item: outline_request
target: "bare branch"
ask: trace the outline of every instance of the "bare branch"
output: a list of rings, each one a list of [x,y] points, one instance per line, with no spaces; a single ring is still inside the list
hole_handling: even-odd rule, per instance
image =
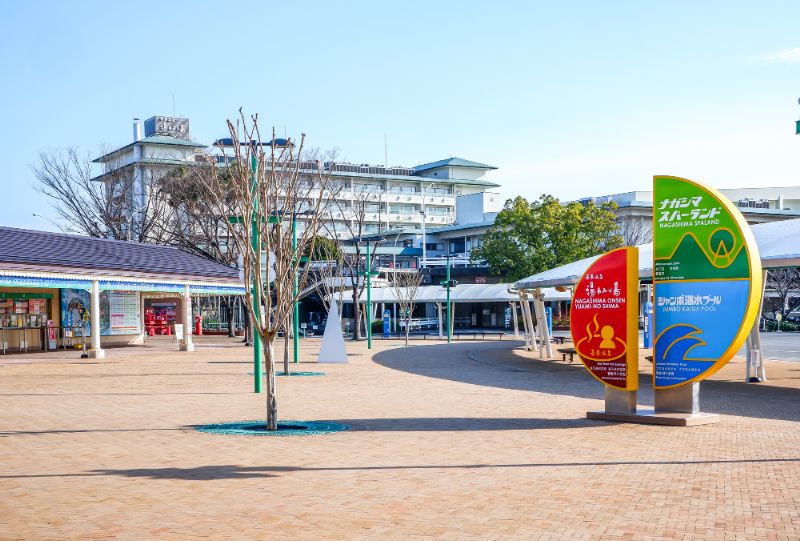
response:
[[[412,317],[422,279],[422,274],[415,269],[405,269],[398,271],[398,269],[393,269],[391,276],[394,293],[400,308],[400,316],[405,324],[405,344],[408,345],[409,335]]]

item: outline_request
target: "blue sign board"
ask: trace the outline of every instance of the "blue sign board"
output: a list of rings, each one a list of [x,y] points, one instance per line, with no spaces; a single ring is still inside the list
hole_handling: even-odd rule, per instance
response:
[[[383,311],[383,338],[390,338],[390,317],[391,313],[388,309]]]
[[[552,308],[548,307],[545,307],[546,323],[547,323],[548,333],[549,336],[552,336]]]
[[[644,326],[644,348],[652,348],[653,344],[653,314],[654,310],[653,303],[647,301],[643,304]]]

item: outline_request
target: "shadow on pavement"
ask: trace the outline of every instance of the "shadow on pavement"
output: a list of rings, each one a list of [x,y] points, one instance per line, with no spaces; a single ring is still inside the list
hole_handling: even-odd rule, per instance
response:
[[[578,362],[567,364],[531,357],[537,354],[519,351],[520,342],[480,343],[418,345],[382,351],[373,357],[374,362],[389,368],[423,376],[476,385],[603,400],[604,388]],[[756,418],[765,418],[800,422],[800,389],[726,381],[704,381],[701,386],[701,409],[708,412]],[[639,405],[653,407],[653,394],[649,374],[640,374]]]
[[[41,430],[22,430],[14,431],[12,430],[0,431],[0,437],[39,435],[75,434],[78,433],[93,433],[104,432],[108,433],[127,432],[142,432],[165,431],[178,431],[182,428],[155,428],[133,429],[124,429],[120,428],[118,429],[63,429]]]
[[[69,393],[65,392],[61,393],[0,393],[0,396],[91,396],[161,396],[184,395],[231,395],[250,394],[246,391],[230,392],[215,392],[211,391],[195,392],[190,392],[177,391],[173,392],[97,392]]]
[[[82,473],[64,473],[0,475],[0,479],[44,478],[57,477],[87,477],[116,476],[133,478],[183,480],[189,481],[261,478],[276,477],[281,473],[308,472],[432,470],[445,470],[464,469],[473,470],[501,468],[594,468],[600,466],[606,467],[645,466],[673,466],[782,463],[800,463],[800,458],[789,458],[737,459],[723,460],[621,461],[532,463],[410,465],[344,466],[316,467],[274,466],[249,466],[227,465],[203,466],[188,468],[174,468],[105,469],[93,470]]]
[[[351,425],[351,430],[360,431],[487,431],[527,430],[536,429],[563,429],[601,426],[606,423],[599,423],[584,418],[572,419],[532,418],[378,418],[374,419],[337,419],[333,422]]]
[[[528,359],[514,353],[514,348],[521,343],[511,341],[502,343],[478,343],[419,345],[383,351],[374,355],[373,359],[376,363],[389,368],[428,377],[478,385],[556,394],[567,394],[588,398],[603,398],[603,388],[579,365],[567,365],[551,362]],[[489,355],[493,356],[491,360],[484,360]],[[569,393],[564,393],[565,389],[569,389]]]

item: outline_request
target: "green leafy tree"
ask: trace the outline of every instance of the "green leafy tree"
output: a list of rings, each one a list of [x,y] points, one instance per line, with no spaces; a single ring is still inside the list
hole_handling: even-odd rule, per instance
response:
[[[338,244],[333,240],[325,237],[319,236],[315,242],[313,253],[311,259],[315,261],[336,261],[342,258],[342,253]],[[304,255],[308,257],[309,253],[308,251]]]
[[[551,195],[544,194],[537,200],[531,202],[520,196],[506,202],[503,210],[498,213],[494,226],[487,232],[480,247],[471,252],[472,261],[486,261],[492,273],[507,275],[509,280],[517,280],[565,264],[623,246],[623,242],[614,212],[616,204],[612,202],[598,206],[591,202],[585,205],[577,202],[563,204]]]

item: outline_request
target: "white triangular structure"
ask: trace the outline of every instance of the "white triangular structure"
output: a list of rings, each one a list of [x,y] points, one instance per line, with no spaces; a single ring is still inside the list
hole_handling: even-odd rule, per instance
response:
[[[331,298],[331,305],[329,310],[325,329],[318,359],[318,363],[347,363],[347,354],[343,335],[341,329],[341,323],[338,309],[335,298]]]

